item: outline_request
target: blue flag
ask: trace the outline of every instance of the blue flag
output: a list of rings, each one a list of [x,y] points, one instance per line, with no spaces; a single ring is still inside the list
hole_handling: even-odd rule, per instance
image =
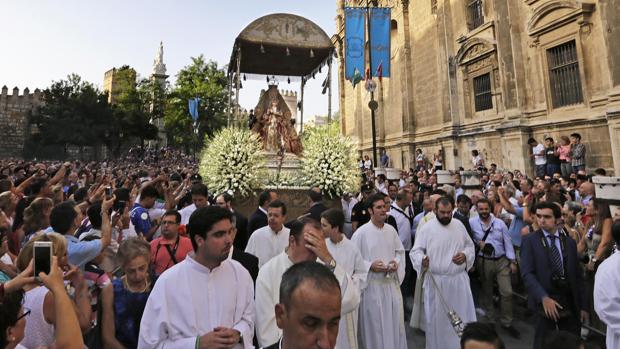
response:
[[[382,77],[390,77],[390,57],[391,53],[390,44],[390,32],[391,8],[370,8],[370,30],[371,52],[371,72],[376,72],[381,68],[380,70]]]
[[[359,72],[364,71],[365,61],[365,8],[351,8],[347,7],[345,10],[345,78],[349,80],[353,80],[356,70]]]
[[[199,113],[198,115],[198,110],[200,99],[201,98],[196,97],[188,100],[188,102],[189,112],[193,120],[195,121],[198,119]]]

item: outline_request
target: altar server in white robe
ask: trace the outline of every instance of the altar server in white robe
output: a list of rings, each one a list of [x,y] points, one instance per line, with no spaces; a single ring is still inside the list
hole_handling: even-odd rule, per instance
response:
[[[231,237],[234,228],[231,211],[215,206],[198,209],[194,212],[187,227],[194,249],[194,253],[161,275],[149,297],[142,317],[138,349],[164,349],[211,348],[215,346],[224,348],[253,348],[254,319],[253,282],[248,272],[242,265],[228,257],[233,241]]]
[[[382,348],[403,349],[407,348],[407,344],[404,324],[403,299],[399,288],[405,276],[405,252],[401,241],[395,229],[385,222],[387,218],[387,207],[385,203],[383,194],[373,194],[366,202],[371,219],[368,223],[364,224],[353,234],[352,241],[359,249],[368,271],[367,284],[362,294],[359,310],[360,314],[359,319],[358,339],[360,347],[369,349]]]
[[[321,227],[326,239],[326,244],[330,253],[339,265],[351,276],[353,283],[361,292],[361,288],[365,285],[368,272],[367,266],[358,249],[344,234],[345,215],[341,209],[332,208],[325,211],[321,214]],[[335,349],[355,349],[359,348],[357,339],[358,321],[358,308],[346,314],[342,314],[339,325],[339,330]]]
[[[607,348],[620,348],[620,251],[616,251],[613,255],[606,259],[599,267],[595,275],[594,294],[594,308],[600,319],[607,325],[606,342]],[[617,246],[620,247],[620,220],[616,220],[612,226],[612,235]]]
[[[268,222],[267,226],[260,228],[253,232],[248,241],[245,252],[249,253],[255,256],[259,259],[259,268],[261,267],[271,259],[281,253],[287,246],[290,232],[288,228],[284,226],[287,210],[286,206],[282,201],[276,200],[270,203],[267,210]]]
[[[454,200],[450,197],[442,197],[435,202],[436,219],[428,222],[418,233],[410,255],[414,267],[420,276],[427,268],[433,276],[442,295],[437,290],[428,273],[423,274],[423,293],[424,321],[426,332],[426,349],[435,349],[459,348],[459,338],[448,317],[448,311],[453,310],[458,314],[464,323],[475,322],[476,318],[474,305],[467,272],[473,265],[475,258],[474,245],[462,223],[452,218],[452,214],[454,207]],[[445,301],[445,306],[442,300],[441,295]],[[417,302],[414,307],[419,307]]]
[[[340,284],[342,300],[341,314],[346,314],[358,308],[360,298],[359,289],[349,276],[328,251],[323,234],[319,223],[308,217],[304,217],[299,220],[294,221],[291,225],[288,249],[273,258],[260,269],[256,283],[256,316],[257,338],[260,346],[265,347],[276,343],[282,335],[282,330],[278,328],[276,321],[275,307],[279,302],[280,296],[279,292],[282,276],[286,270],[295,264],[305,261],[318,261],[326,265],[334,274]]]

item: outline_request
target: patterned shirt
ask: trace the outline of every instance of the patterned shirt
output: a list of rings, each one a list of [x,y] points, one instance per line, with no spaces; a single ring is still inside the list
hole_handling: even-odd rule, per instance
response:
[[[574,166],[585,166],[585,162],[586,150],[585,145],[581,143],[577,143],[579,144],[574,144],[571,148],[571,165]]]

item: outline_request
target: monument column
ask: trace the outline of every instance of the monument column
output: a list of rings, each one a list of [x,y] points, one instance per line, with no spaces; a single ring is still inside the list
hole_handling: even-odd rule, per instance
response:
[[[158,144],[161,148],[167,146],[167,135],[164,126],[164,92],[165,92],[168,75],[166,75],[166,67],[163,61],[163,42],[160,42],[160,46],[153,65],[153,71],[151,75],[151,81],[157,82],[158,90],[153,90],[153,102],[151,103],[150,110],[153,116],[150,122],[156,126],[158,130]]]

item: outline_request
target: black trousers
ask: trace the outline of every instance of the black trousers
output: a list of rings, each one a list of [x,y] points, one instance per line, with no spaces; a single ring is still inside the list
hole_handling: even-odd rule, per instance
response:
[[[417,274],[413,268],[411,260],[409,255],[410,251],[406,251],[405,254],[406,267],[405,270],[405,276],[403,281],[400,287],[403,300],[407,297],[413,297],[415,292],[415,285],[417,277]]]
[[[559,330],[569,332],[579,336],[581,335],[581,327],[580,314],[572,311],[570,316],[561,319],[557,322],[547,318],[541,314],[536,314],[536,325],[533,349],[544,349],[543,344],[545,339],[551,332]]]

